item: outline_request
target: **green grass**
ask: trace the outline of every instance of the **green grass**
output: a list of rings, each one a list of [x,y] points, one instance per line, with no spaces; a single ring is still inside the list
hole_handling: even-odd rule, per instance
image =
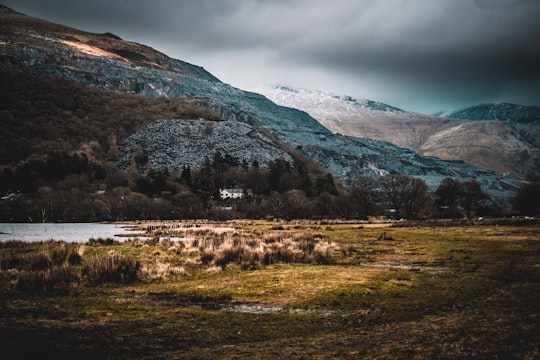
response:
[[[91,246],[86,244],[77,249],[82,266],[90,259],[106,259],[117,256],[139,261],[137,281],[130,283],[104,281],[101,285],[74,282],[68,292],[26,292],[15,286],[19,270],[2,265],[0,303],[0,341],[7,358],[35,357],[39,355],[53,355],[58,357],[161,358],[377,358],[381,359],[408,358],[505,358],[532,359],[540,356],[540,249],[539,226],[399,227],[372,227],[364,223],[286,223],[277,228],[275,223],[236,222],[238,235],[221,238],[208,233],[196,243],[213,243],[217,250],[229,239],[267,239],[295,236],[306,239],[312,238],[304,234],[316,234],[317,240],[329,245],[330,263],[279,262],[251,269],[236,260],[219,267],[212,259],[206,264],[200,261],[201,249],[165,242],[133,243]],[[63,246],[57,242],[46,244],[0,246],[1,264],[6,264],[13,258],[27,259],[44,253],[43,247]],[[384,240],[379,235],[384,232],[393,240]]]

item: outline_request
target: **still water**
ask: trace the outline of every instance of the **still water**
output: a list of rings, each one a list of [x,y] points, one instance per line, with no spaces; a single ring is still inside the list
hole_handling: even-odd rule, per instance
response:
[[[86,242],[90,238],[114,238],[118,240],[126,239],[119,237],[115,237],[115,235],[122,234],[129,234],[129,230],[124,228],[125,225],[119,224],[76,223],[68,223],[58,224],[48,223],[44,224],[16,223],[0,223],[0,241],[15,240],[32,241],[63,240],[69,242]]]

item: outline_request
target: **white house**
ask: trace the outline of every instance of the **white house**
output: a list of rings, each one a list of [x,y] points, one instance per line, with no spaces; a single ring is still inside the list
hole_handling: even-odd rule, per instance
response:
[[[221,200],[230,199],[240,199],[245,197],[245,194],[243,189],[233,188],[229,188],[231,189],[220,189],[220,198]]]

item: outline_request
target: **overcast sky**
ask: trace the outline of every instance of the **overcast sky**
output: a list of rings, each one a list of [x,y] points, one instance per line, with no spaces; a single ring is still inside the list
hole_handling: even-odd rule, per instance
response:
[[[511,102],[527,105],[540,105],[540,1],[534,0],[173,0],[0,0],[5,5],[22,13],[98,33],[111,32],[125,39],[149,45],[173,57],[201,66],[226,83],[248,90],[264,85],[279,84],[326,91],[377,100],[408,110],[430,113],[449,110],[482,102]]]

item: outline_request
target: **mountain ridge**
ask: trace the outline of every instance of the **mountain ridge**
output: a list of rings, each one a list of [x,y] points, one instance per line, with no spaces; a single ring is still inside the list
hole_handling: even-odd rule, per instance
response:
[[[258,89],[264,94],[274,101],[282,105],[298,108],[306,111],[321,123],[334,132],[348,135],[375,139],[389,142],[398,146],[414,150],[423,155],[434,156],[448,160],[464,160],[474,165],[500,172],[510,172],[522,176],[535,166],[535,159],[540,157],[540,152],[529,139],[511,125],[497,120],[474,121],[439,117],[404,111],[387,105],[364,99],[356,99],[349,96],[337,95],[320,91],[279,86]],[[378,105],[369,106],[374,103]]]
[[[536,106],[522,105],[510,103],[481,103],[481,104],[465,107],[442,114],[443,117],[457,119],[482,120],[499,120],[507,122],[521,123],[540,122],[540,106]]]
[[[446,113],[442,115],[448,118],[474,120],[499,120],[509,124],[513,127],[525,138],[532,144],[540,149],[540,106],[530,106],[507,103],[485,103],[482,104],[466,107]]]

